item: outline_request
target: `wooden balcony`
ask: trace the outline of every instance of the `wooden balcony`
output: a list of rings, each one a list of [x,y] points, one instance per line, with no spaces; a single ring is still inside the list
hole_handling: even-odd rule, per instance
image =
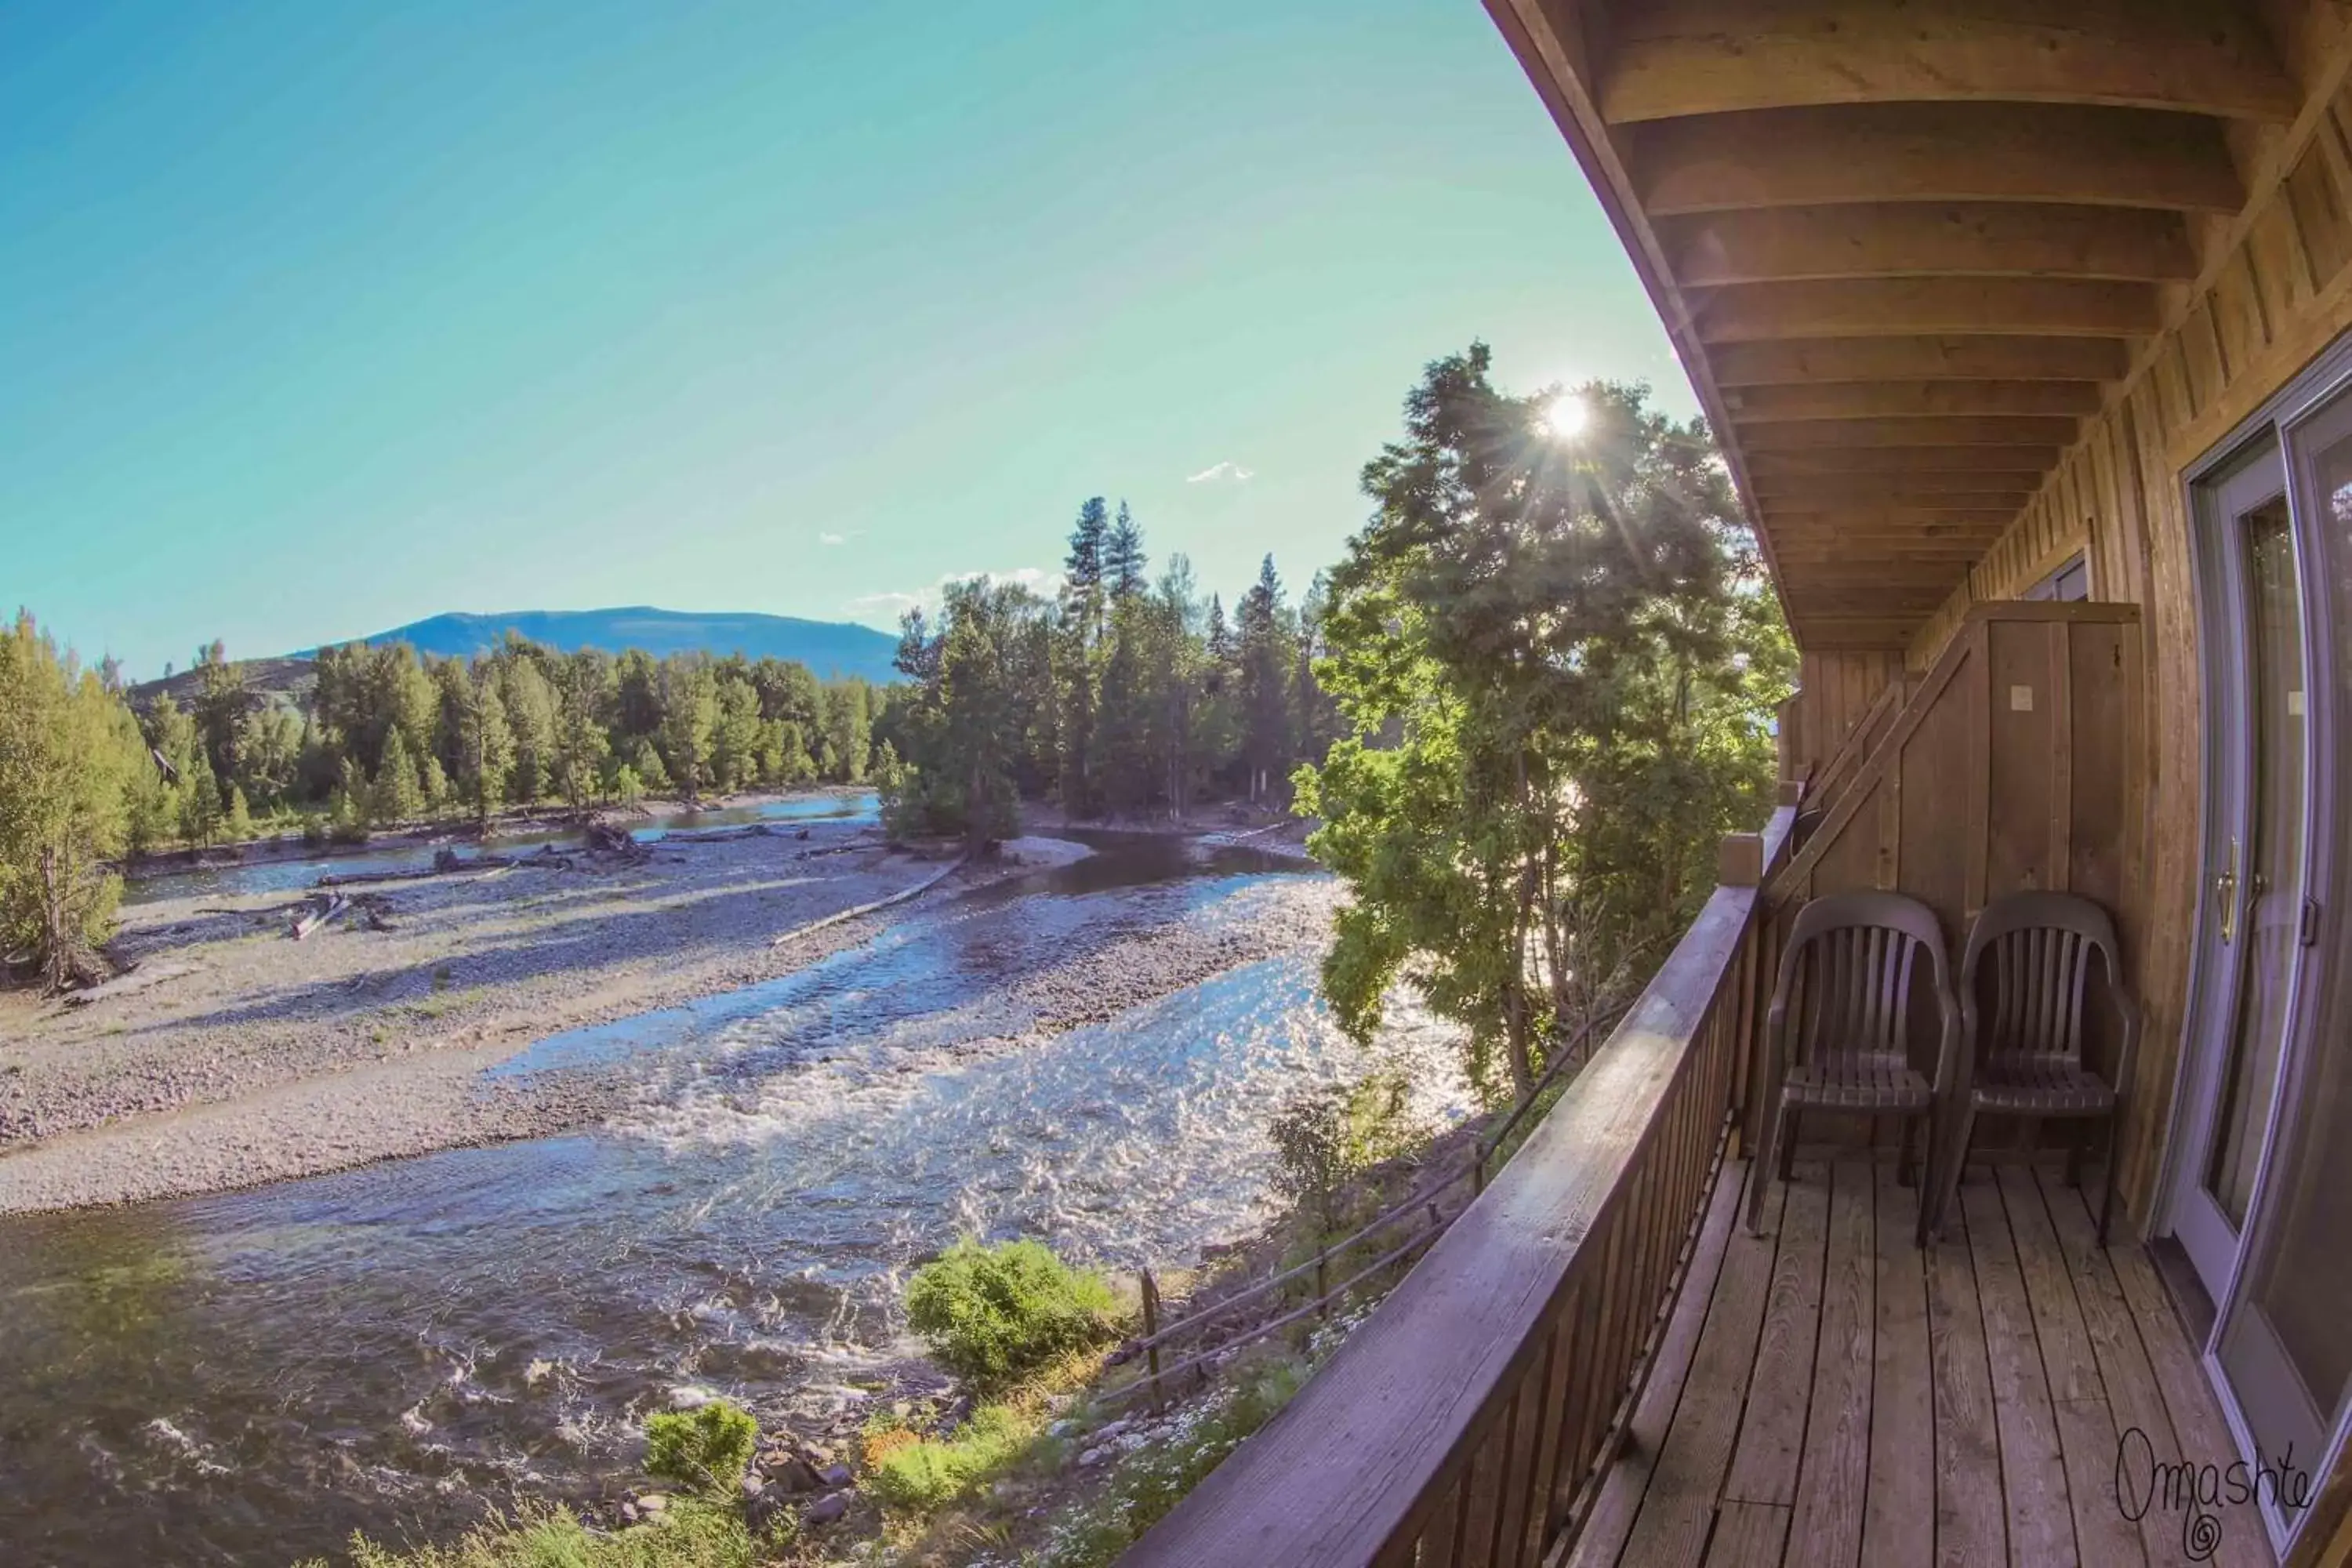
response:
[[[1771,1189],[1763,1236],[1749,1237],[1736,1220],[1746,1162],[1726,1163],[1706,1213],[1696,1255],[1627,1436],[1567,1561],[1580,1568],[1734,1563],[1790,1565],[2272,1563],[2252,1508],[2211,1509],[2219,1537],[2202,1555],[2185,1540],[2191,1510],[2142,1503],[2152,1462],[2230,1465],[2236,1457],[2192,1346],[2145,1251],[2127,1242],[2099,1249],[2089,1208],[2058,1167],[2015,1162],[1973,1167],[1942,1240],[1924,1252],[1914,1246],[1915,1193],[1896,1184],[1891,1163],[1857,1157],[1799,1163],[1793,1183]]]

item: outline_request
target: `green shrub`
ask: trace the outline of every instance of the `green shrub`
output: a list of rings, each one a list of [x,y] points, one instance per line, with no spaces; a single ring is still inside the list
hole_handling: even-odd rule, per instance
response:
[[[1016,1458],[1034,1433],[1034,1424],[1024,1423],[1015,1412],[1002,1405],[982,1406],[950,1439],[920,1438],[889,1446],[867,1474],[864,1486],[888,1508],[917,1512],[930,1511],[977,1488]]]
[[[753,1416],[726,1400],[714,1400],[691,1411],[656,1414],[646,1422],[647,1451],[646,1468],[650,1475],[691,1490],[713,1491],[734,1487],[744,1472],[757,1446],[758,1426]]]
[[[682,1500],[672,1504],[660,1523],[606,1533],[587,1530],[570,1511],[532,1505],[514,1522],[481,1527],[456,1543],[400,1553],[355,1536],[352,1544],[356,1568],[751,1568],[758,1556],[736,1509]],[[303,1568],[329,1568],[322,1559]]]
[[[1116,1334],[1110,1286],[1097,1274],[1072,1269],[1040,1242],[1023,1240],[989,1247],[967,1239],[917,1272],[906,1292],[909,1322],[942,1363],[962,1375],[985,1383],[1000,1383],[1066,1352],[1101,1342]]]

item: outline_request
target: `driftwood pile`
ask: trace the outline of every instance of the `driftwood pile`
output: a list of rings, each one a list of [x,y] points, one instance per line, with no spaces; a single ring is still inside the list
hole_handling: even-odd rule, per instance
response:
[[[291,922],[289,934],[295,941],[300,941],[348,912],[352,906],[352,899],[338,893],[325,893],[307,900],[299,907],[301,910]]]

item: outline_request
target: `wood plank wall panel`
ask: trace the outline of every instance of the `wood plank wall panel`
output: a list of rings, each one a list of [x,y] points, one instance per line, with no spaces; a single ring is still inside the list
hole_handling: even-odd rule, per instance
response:
[[[2142,701],[2129,713],[2076,710],[2076,756],[2116,743],[2138,763],[2122,776],[2123,796],[2105,797],[2096,778],[2076,779],[2072,878],[2101,881],[2119,877],[2124,938],[2146,1012],[2123,1169],[2125,1202],[2136,1223],[2147,1219],[2181,1043],[2192,921],[2200,875],[2198,816],[2201,773],[2200,684],[2183,472],[2352,325],[2352,90],[2347,89],[2308,126],[2281,180],[2252,205],[2222,263],[2200,288],[2185,291],[2172,326],[2140,355],[2130,376],[2021,514],[1912,641],[1909,664],[1927,668],[1959,629],[1971,605],[2015,597],[2077,549],[2089,560],[2094,596],[2143,606],[2146,637],[2127,656],[2145,658]],[[2147,850],[2137,866],[2111,870],[2097,862],[2098,824],[2119,813],[2138,820]],[[2100,655],[2078,643],[2078,663]]]
[[[2125,605],[2009,602],[1975,606],[1957,637],[1853,787],[1853,805],[1832,810],[1773,889],[1790,910],[1812,896],[1884,888],[1915,896],[1937,912],[1955,966],[1970,921],[1984,903],[2007,892],[2041,888],[2084,893],[2116,912],[2129,975],[2140,975],[2148,911],[2138,768],[2145,696],[2139,611]],[[2169,1111],[2162,1097],[2136,1092],[2119,1146],[2123,1191],[2152,1179],[2153,1121]],[[1890,1138],[1895,1129],[1809,1116],[1806,1139]],[[1923,1006],[1914,1019],[1914,1066],[1934,1071],[1937,1037],[1933,1010]],[[2111,1061],[2112,1032],[2095,1020],[2089,1032],[2095,1061]],[[1997,1145],[2011,1130],[1987,1124],[1985,1142]]]
[[[1799,689],[1784,728],[1783,771],[1789,776],[1809,763],[1816,773],[1827,764],[1851,729],[1862,720],[1885,686],[1902,676],[1905,659],[1900,650],[1811,651],[1801,656]]]

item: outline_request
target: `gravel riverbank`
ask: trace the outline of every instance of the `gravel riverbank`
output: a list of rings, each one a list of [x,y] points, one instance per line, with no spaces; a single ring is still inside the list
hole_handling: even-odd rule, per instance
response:
[[[78,1009],[0,994],[0,1213],[140,1200],[265,1183],[449,1147],[547,1134],[599,1119],[613,1106],[614,1087],[592,1070],[485,1080],[481,1073],[548,1034],[641,1013],[772,978],[866,940],[898,910],[840,921],[777,946],[776,937],[921,884],[940,864],[886,847],[870,826],[817,822],[807,831],[659,846],[637,865],[574,856],[572,868],[530,867],[388,882],[369,889],[383,929],[346,918],[299,942],[288,938],[287,894],[190,896],[131,908],[115,952],[169,977]],[[1023,839],[993,863],[958,873],[941,891],[1085,852],[1064,841]]]

